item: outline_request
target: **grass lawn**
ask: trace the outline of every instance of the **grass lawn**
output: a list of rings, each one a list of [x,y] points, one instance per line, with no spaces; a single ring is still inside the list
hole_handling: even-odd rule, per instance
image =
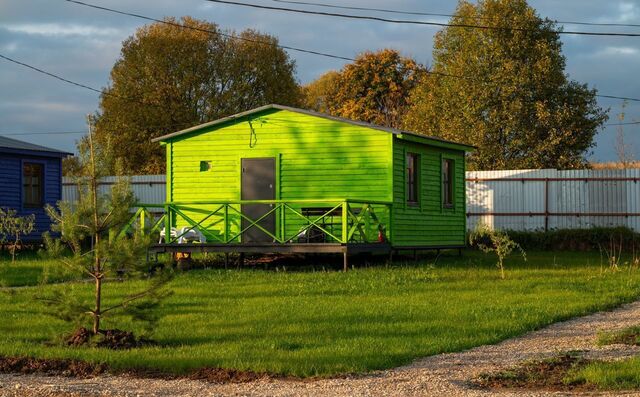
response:
[[[71,273],[65,268],[58,265],[55,262],[43,260],[37,253],[29,252],[21,252],[13,264],[8,254],[0,252],[0,287],[16,287],[34,285],[44,282],[51,283],[66,281],[77,279],[78,275]]]
[[[174,293],[162,308],[163,317],[153,336],[160,346],[121,351],[93,348],[70,348],[46,344],[58,335],[70,331],[70,325],[46,315],[45,308],[34,298],[40,293],[62,288],[73,291],[89,300],[92,294],[92,284],[69,283],[17,289],[0,295],[0,356],[29,355],[46,358],[73,358],[106,363],[116,369],[139,367],[179,373],[205,366],[243,369],[301,376],[323,376],[395,367],[420,357],[501,341],[564,319],[606,309],[640,297],[640,271],[625,269],[614,273],[602,268],[599,254],[529,252],[526,264],[517,256],[506,261],[507,279],[500,281],[493,257],[468,251],[462,258],[442,256],[434,266],[431,259],[417,265],[362,268],[347,272],[283,272],[252,270],[201,270],[179,274],[170,285]],[[142,281],[107,284],[103,290],[106,303],[137,290]],[[123,317],[104,317],[103,327],[141,331],[140,326]],[[12,276],[14,285],[29,283]]]
[[[569,375],[568,380],[574,382],[578,382],[593,385],[602,390],[635,390],[640,389],[640,357],[611,362],[595,362],[591,363]]]

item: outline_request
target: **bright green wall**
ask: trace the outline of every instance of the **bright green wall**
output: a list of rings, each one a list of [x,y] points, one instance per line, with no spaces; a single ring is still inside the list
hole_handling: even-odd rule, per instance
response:
[[[393,168],[394,188],[393,215],[393,246],[440,246],[465,245],[465,208],[464,153],[405,141],[400,139],[394,139],[393,148],[394,164]],[[405,157],[406,151],[419,154],[420,163],[418,173],[420,183],[419,200],[419,205],[415,207],[407,204],[405,199],[406,181],[406,170]],[[441,189],[441,165],[443,156],[454,160],[455,170],[454,178],[455,190],[454,209],[442,208]]]
[[[276,157],[276,198],[283,200],[314,200],[349,199],[393,202],[392,225],[387,232],[394,246],[440,246],[463,245],[465,240],[464,153],[460,150],[445,149],[401,139],[388,132],[285,110],[270,109],[263,112],[166,140],[168,165],[168,199],[174,202],[240,200],[240,158]],[[416,208],[405,205],[405,151],[420,153],[420,205]],[[443,155],[455,159],[455,205],[453,209],[441,208],[441,160]],[[293,234],[303,225],[303,221],[289,213],[285,221],[288,236]],[[376,206],[377,215],[385,224],[389,225],[389,214]],[[233,233],[239,230],[240,218],[231,216]],[[211,170],[200,171],[200,161],[211,161]],[[196,221],[204,216],[196,211],[184,211]],[[205,211],[213,209],[209,206],[191,206]],[[209,229],[216,234],[217,225]],[[220,218],[212,217],[207,224]],[[187,225],[179,220],[178,227]]]
[[[240,200],[240,159],[255,157],[276,157],[279,177],[276,188],[277,198],[284,200],[309,199],[353,199],[387,201],[392,201],[391,161],[392,135],[386,132],[283,110],[270,110],[251,116],[252,134],[248,118],[241,119],[200,132],[174,138],[167,147],[171,155],[172,168],[168,173],[171,177],[170,198],[175,202],[206,200]],[[200,172],[200,161],[211,161],[211,170]],[[286,222],[288,228],[295,228],[297,220],[291,215]]]

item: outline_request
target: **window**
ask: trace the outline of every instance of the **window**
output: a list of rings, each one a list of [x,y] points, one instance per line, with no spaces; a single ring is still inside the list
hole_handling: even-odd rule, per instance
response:
[[[211,168],[211,162],[209,161],[200,161],[200,172],[205,172],[210,170]]]
[[[406,199],[408,204],[417,205],[418,203],[418,193],[419,189],[418,180],[418,174],[419,158],[418,154],[412,153],[407,153],[406,158],[406,167],[407,179],[406,177],[407,188]]]
[[[442,164],[442,197],[443,207],[448,208],[453,208],[454,198],[454,183],[453,179],[454,171],[454,161],[449,159],[443,159]]]
[[[24,163],[23,164],[23,207],[41,207],[43,204],[43,176],[44,176],[42,164],[32,163]]]

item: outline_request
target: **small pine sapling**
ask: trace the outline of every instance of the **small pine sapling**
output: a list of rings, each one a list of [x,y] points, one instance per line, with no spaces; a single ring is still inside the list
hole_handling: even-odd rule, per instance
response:
[[[48,255],[56,258],[60,264],[91,278],[95,282],[94,296],[91,302],[80,299],[72,289],[60,289],[42,300],[57,309],[55,315],[70,322],[83,323],[88,315],[92,322],[91,334],[95,336],[104,331],[101,321],[115,311],[124,312],[136,320],[143,321],[151,327],[156,319],[158,303],[169,294],[165,287],[170,278],[170,270],[156,273],[150,280],[148,287],[123,298],[119,302],[106,304],[102,300],[104,284],[114,279],[147,277],[150,273],[144,258],[150,240],[137,231],[131,235],[117,235],[132,217],[130,210],[136,203],[127,178],[120,177],[107,193],[98,190],[99,179],[110,169],[108,151],[94,145],[90,128],[88,139],[80,145],[79,170],[76,180],[79,195],[78,201],[73,203],[59,202],[57,209],[49,205],[46,209],[53,222],[52,229],[59,237],[55,238],[48,234],[44,236]]]
[[[486,253],[495,252],[498,260],[496,264],[500,271],[501,279],[505,279],[504,259],[516,249],[519,250],[524,260],[526,261],[526,254],[519,244],[513,241],[506,232],[492,229],[487,225],[483,223],[479,223],[469,236],[469,242],[471,246],[476,246],[482,251]]]

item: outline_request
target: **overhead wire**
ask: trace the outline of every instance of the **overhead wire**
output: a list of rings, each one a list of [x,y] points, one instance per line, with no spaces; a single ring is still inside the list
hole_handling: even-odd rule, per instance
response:
[[[67,2],[109,12],[133,17],[141,19],[181,28],[219,35],[224,37],[273,46],[283,49],[336,59],[354,62],[355,58],[332,54],[325,52],[318,51],[278,44],[261,40],[251,39],[218,31],[192,26],[170,21],[155,18],[144,15],[96,5],[78,0],[65,0]],[[425,71],[429,74],[438,75],[449,77],[465,78],[467,77],[453,75],[441,72]]]
[[[535,30],[510,26],[498,26],[478,25],[463,23],[449,23],[428,21],[406,20],[392,19],[367,15],[357,15],[332,12],[306,10],[286,7],[280,7],[226,0],[204,0],[213,3],[232,5],[274,11],[278,11],[302,14],[362,20],[368,20],[398,24],[405,24],[422,25],[444,27],[452,27],[472,29],[517,31],[526,32],[535,32]],[[640,37],[640,33],[620,32],[597,32],[555,30],[554,32],[558,34],[569,35],[600,36],[636,37]],[[66,0],[70,2],[75,0]]]
[[[77,0],[64,0],[70,3],[101,10],[155,22],[177,27],[219,35],[224,37],[236,39],[249,42],[270,45],[289,50],[337,59],[352,61],[355,59],[347,57],[311,50],[286,45],[276,44],[262,40],[258,40],[225,33],[221,31],[217,31],[191,26],[138,14],[119,10],[107,7],[97,5]]]
[[[266,44],[275,45],[284,49],[289,49],[317,55],[328,56],[334,58],[352,61],[356,59],[315,51],[302,49],[295,47],[283,46],[258,40],[246,39],[231,35],[227,35],[221,32],[204,29],[171,22],[133,13],[126,12],[83,2],[78,0],[64,0],[72,3],[106,11],[171,25],[189,29],[204,31],[230,37]],[[40,68],[17,60],[4,55],[0,53],[0,58],[18,65],[25,67],[63,82],[101,94],[116,96],[122,99],[129,100],[133,99],[112,94],[95,88],[88,85],[76,82]],[[85,132],[67,131],[62,132],[28,133],[11,133],[3,135],[14,135],[77,134]],[[597,97],[612,99],[619,99],[627,101],[635,101],[640,102],[639,98],[597,94]],[[467,76],[458,76],[444,73],[434,72],[429,73],[441,75],[448,77],[461,78],[470,78]],[[174,127],[192,125],[194,123],[184,123],[182,124],[157,126],[160,128]],[[608,124],[606,125],[631,125],[640,124],[640,122],[632,122],[628,123]],[[236,3],[220,0],[206,0],[211,1],[227,3]],[[161,106],[159,105],[141,103],[145,105]]]
[[[461,17],[455,14],[438,13],[410,11],[364,7],[348,6],[324,3],[303,1],[285,0],[271,0],[275,2],[293,4],[329,8],[362,11],[369,11],[386,13],[407,15],[426,16],[449,17]],[[559,24],[594,26],[621,27],[640,27],[640,24],[614,23],[605,23],[576,21],[570,21],[552,20],[552,22]],[[462,17],[464,19],[470,19],[494,21],[497,18],[474,16],[476,17]]]

